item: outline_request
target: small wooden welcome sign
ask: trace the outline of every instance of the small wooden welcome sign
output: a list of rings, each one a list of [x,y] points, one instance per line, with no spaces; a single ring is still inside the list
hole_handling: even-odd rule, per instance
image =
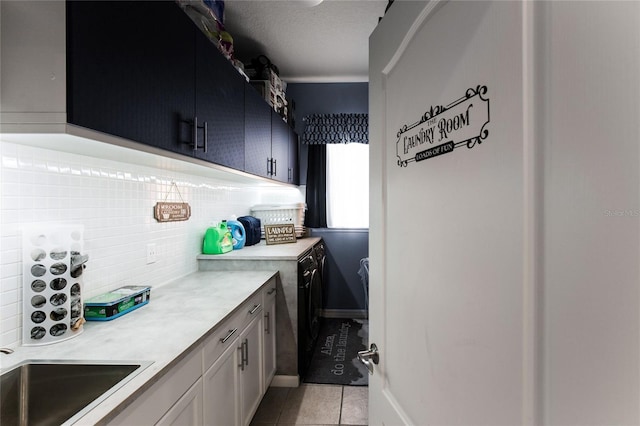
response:
[[[159,222],[184,221],[189,220],[191,213],[191,209],[189,203],[179,202],[157,202],[154,209],[154,218]]]
[[[185,221],[189,219],[191,214],[191,206],[183,200],[180,192],[175,182],[172,182],[171,186],[165,197],[164,201],[160,202],[157,202],[154,208],[154,218],[159,222]],[[167,199],[174,187],[179,195],[181,202],[167,202]]]
[[[278,225],[264,225],[265,239],[267,245],[275,244],[294,243],[296,242],[295,228],[294,224],[280,224]]]

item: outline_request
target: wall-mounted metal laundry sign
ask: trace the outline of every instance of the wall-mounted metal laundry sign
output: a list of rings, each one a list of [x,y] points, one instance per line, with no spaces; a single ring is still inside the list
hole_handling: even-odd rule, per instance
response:
[[[490,120],[489,109],[489,100],[486,96],[487,92],[487,86],[478,86],[467,90],[464,96],[454,101],[445,107],[439,105],[431,107],[416,123],[402,126],[397,133],[396,152],[398,166],[405,167],[411,162],[418,162],[453,152],[455,148],[465,146],[470,149],[484,141],[490,133],[486,127]]]

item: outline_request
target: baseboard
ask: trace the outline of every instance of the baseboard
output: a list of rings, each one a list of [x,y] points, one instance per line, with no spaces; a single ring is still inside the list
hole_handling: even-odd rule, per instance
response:
[[[298,375],[293,376],[279,375],[276,374],[273,378],[270,387],[299,387],[300,379]]]
[[[352,310],[338,309],[323,309],[321,313],[321,317],[332,318],[339,318],[360,319],[364,319],[368,318],[368,310],[356,309]]]

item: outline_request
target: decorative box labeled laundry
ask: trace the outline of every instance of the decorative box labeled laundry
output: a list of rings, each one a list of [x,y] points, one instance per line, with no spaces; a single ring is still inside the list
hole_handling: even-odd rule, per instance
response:
[[[84,316],[87,321],[106,321],[114,319],[143,306],[149,303],[151,287],[145,286],[125,286],[112,291],[89,299],[85,301]]]

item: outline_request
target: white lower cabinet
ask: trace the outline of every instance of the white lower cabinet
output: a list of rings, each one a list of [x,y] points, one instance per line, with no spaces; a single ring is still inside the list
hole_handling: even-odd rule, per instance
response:
[[[263,384],[263,372],[262,323],[262,310],[255,312],[257,316],[247,327],[240,337],[241,354],[244,351],[244,355],[241,360],[240,375],[241,410],[242,418],[242,425],[249,425],[253,416],[255,413],[264,393]]]
[[[265,392],[275,370],[275,294],[267,292],[275,288],[275,277],[244,303],[229,317],[222,322],[208,337],[156,383],[109,423],[115,425],[131,425],[135,424],[241,426],[249,425]],[[265,302],[270,312],[267,316],[264,309]]]
[[[190,353],[139,397],[119,415],[110,421],[109,425],[135,425],[156,424],[166,420],[165,424],[185,424],[171,422],[169,414],[185,396],[185,405],[198,398],[202,401],[202,386],[200,378],[202,373],[202,353],[201,346]],[[174,411],[174,419],[178,419],[185,406]],[[194,421],[202,420],[201,413]],[[190,396],[186,397],[190,391]]]
[[[182,426],[199,425],[203,424],[203,398],[202,379],[199,379],[171,408],[158,422],[157,425],[164,426]]]
[[[230,346],[214,363],[205,373],[203,377],[203,382],[204,398],[206,402],[204,405],[204,425],[240,426],[240,409],[239,402],[240,398],[239,387],[239,366],[240,354],[237,348],[238,337],[232,341]]]

